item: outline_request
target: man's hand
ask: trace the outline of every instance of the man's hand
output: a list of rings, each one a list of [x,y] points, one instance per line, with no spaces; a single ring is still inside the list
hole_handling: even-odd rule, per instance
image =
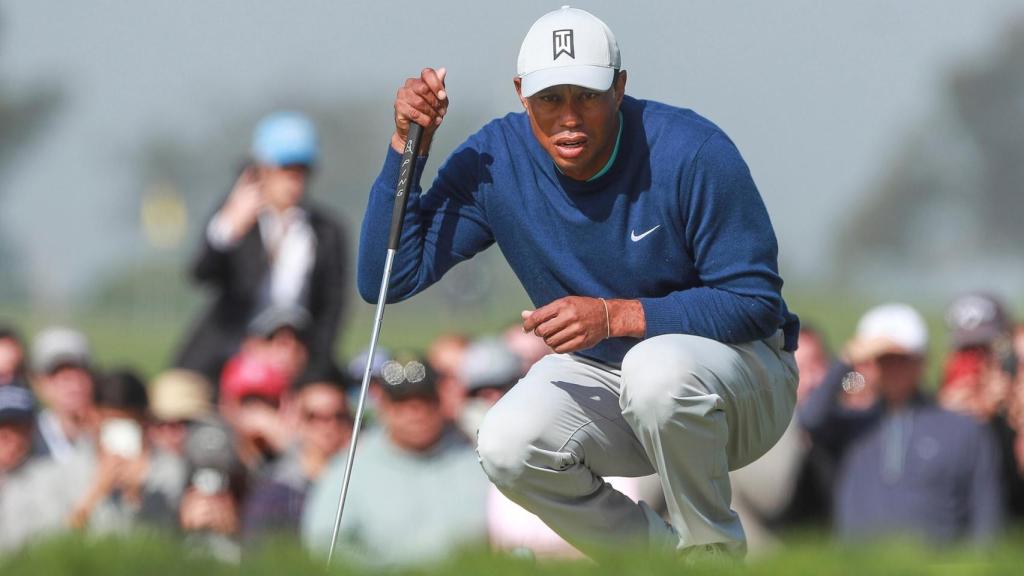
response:
[[[238,510],[232,497],[226,492],[210,495],[201,493],[193,488],[189,488],[183,496],[179,510],[179,521],[183,530],[189,532],[210,531],[230,536],[238,532],[239,526]]]
[[[398,91],[394,105],[396,130],[392,137],[391,146],[399,153],[403,152],[410,124],[414,122],[425,128],[418,153],[422,156],[428,152],[434,132],[441,124],[449,103],[444,83],[446,68],[437,69],[424,68],[418,78],[409,78]]]
[[[245,169],[236,182],[224,206],[221,210],[220,215],[229,233],[229,241],[234,242],[244,236],[255,223],[265,204],[261,183],[255,167],[251,166]]]
[[[262,439],[272,449],[278,453],[284,452],[295,439],[295,429],[289,426],[279,412],[268,406],[260,404],[256,404],[242,407],[236,421],[236,429],[245,436]]]
[[[607,337],[627,336],[643,338],[645,327],[642,305],[636,300],[606,300],[608,311],[600,298],[569,296],[554,301],[532,312],[526,311],[522,313],[524,331],[534,333],[557,353],[566,353],[590,348]]]

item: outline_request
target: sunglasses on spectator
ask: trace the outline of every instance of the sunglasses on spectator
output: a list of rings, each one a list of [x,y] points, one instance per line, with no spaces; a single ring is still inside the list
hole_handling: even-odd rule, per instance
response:
[[[149,423],[154,426],[171,428],[169,427],[187,427],[191,422],[187,419],[177,419],[175,420],[153,420]]]
[[[343,423],[349,421],[350,417],[347,411],[341,410],[334,412],[319,413],[314,411],[303,410],[303,420],[310,422],[316,421],[325,422]]]

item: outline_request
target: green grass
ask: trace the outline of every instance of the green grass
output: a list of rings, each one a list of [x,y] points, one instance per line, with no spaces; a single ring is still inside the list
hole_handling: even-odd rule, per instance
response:
[[[934,549],[907,542],[890,542],[861,547],[841,547],[820,541],[802,541],[772,555],[750,560],[741,565],[685,566],[679,558],[635,553],[616,553],[600,558],[597,564],[590,561],[534,561],[506,555],[497,555],[478,550],[466,551],[440,564],[408,568],[393,573],[423,576],[456,574],[498,576],[529,575],[572,576],[578,575],[623,576],[692,574],[730,574],[808,576],[885,574],[946,576],[952,575],[1018,574],[1024,564],[1024,550],[1019,539],[1009,539],[1001,545],[986,550]],[[371,574],[376,571],[341,565],[327,567],[323,558],[311,556],[296,546],[283,542],[262,546],[245,556],[240,566],[226,564],[188,550],[173,540],[138,536],[129,539],[64,537],[38,543],[7,557],[0,556],[0,573],[6,576],[25,575],[61,576],[176,575],[194,576],[227,574],[266,575],[300,574],[305,575],[348,575]]]

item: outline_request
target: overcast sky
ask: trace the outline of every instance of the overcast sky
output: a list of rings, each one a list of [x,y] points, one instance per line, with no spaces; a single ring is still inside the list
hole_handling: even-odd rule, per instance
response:
[[[339,104],[353,97],[379,99],[384,119],[400,81],[424,66],[448,66],[453,115],[462,109],[499,115],[518,107],[511,85],[519,43],[533,20],[561,3],[530,1],[511,3],[456,1],[408,2],[142,0],[61,2],[10,0],[0,6],[0,81],[14,89],[50,82],[61,86],[66,100],[46,131],[27,148],[1,182],[0,225],[30,253],[33,278],[57,294],[86,286],[99,272],[114,269],[131,255],[132,230],[104,226],[104,219],[137,181],[128,153],[156,132],[195,141],[214,131],[225,110],[265,108],[267,102],[309,99]],[[1018,0],[958,2],[911,1],[631,2],[594,0],[575,4],[600,16],[618,37],[632,95],[692,108],[719,124],[735,141],[749,163],[771,213],[780,239],[784,272],[795,278],[813,279],[828,269],[834,231],[847,211],[869,192],[907,133],[937,109],[949,71],[990,54],[1011,18],[1024,15]],[[443,133],[440,145],[452,147],[466,134]],[[381,123],[380,149],[388,139],[388,125]]]

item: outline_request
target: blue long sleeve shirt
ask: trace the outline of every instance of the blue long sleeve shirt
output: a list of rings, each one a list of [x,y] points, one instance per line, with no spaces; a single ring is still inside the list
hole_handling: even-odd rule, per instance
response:
[[[533,135],[526,113],[513,113],[489,123],[456,149],[441,167],[431,188],[424,193],[417,180],[427,157],[419,157],[387,300],[403,301],[434,283],[451,267],[496,243],[537,308],[568,295],[639,300],[644,308],[647,337],[670,333],[694,334],[727,343],[741,343],[764,338],[783,328],[788,351],[796,348],[798,321],[787,309],[781,295],[782,282],[777,269],[777,243],[768,215],[748,168],[734,145],[718,127],[695,112],[626,96],[623,101],[620,149],[608,171],[586,183],[562,175]],[[376,301],[386,254],[388,233],[401,156],[389,147],[383,168],[372,188],[362,226],[359,252],[358,285],[361,296],[369,302]],[[617,366],[637,338],[608,338],[579,355]]]

